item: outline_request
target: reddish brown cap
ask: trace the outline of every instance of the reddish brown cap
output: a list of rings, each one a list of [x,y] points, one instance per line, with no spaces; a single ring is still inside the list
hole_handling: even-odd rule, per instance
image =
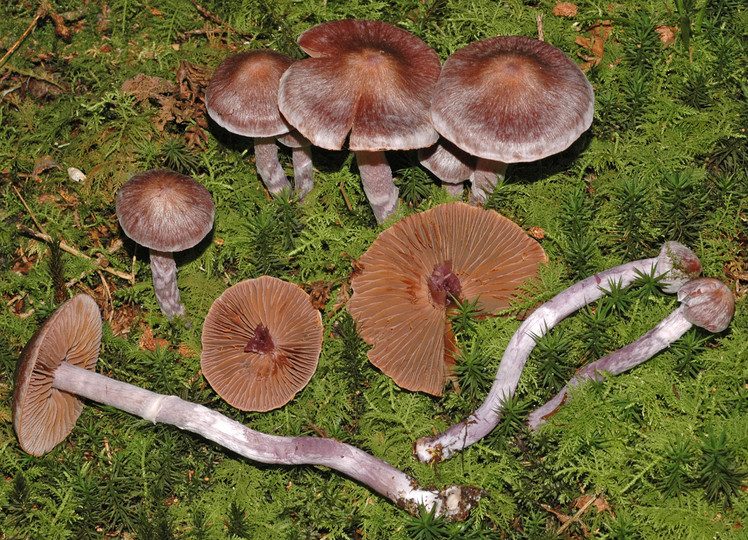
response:
[[[362,269],[351,281],[354,293],[348,305],[350,313],[357,322],[360,335],[372,348],[368,354],[371,361],[403,388],[441,395],[450,368],[445,347],[449,337],[446,314],[451,294],[462,302],[477,300],[481,310],[493,313],[508,307],[521,282],[536,276],[539,264],[547,261],[544,250],[518,226],[496,212],[460,203],[448,203],[406,218],[384,231],[358,261]]]
[[[37,331],[24,349],[16,365],[14,389],[12,405],[13,423],[20,444],[24,451],[36,456],[45,454],[66,438],[72,429],[83,408],[83,402],[75,395],[53,388],[54,373],[58,366],[64,362],[93,371],[98,359],[102,334],[101,316],[95,301],[87,295],[77,295],[61,305]]]
[[[421,164],[443,182],[452,183],[460,183],[470,179],[475,169],[475,157],[465,152],[455,145],[441,136],[436,144],[427,148],[419,149],[418,154],[418,158]]]
[[[323,332],[320,313],[312,306],[309,296],[296,285],[272,277],[264,276],[259,278],[243,281],[227,289],[212,305],[205,319],[203,330],[201,363],[203,374],[216,392],[232,406],[242,410],[265,411],[280,407],[289,401],[308,383],[316,369],[321,349]]]
[[[698,278],[687,282],[678,291],[678,299],[685,307],[685,316],[688,321],[695,325],[715,333],[725,330],[732,320],[734,313],[734,296],[728,287],[722,282],[713,278]]]
[[[278,90],[282,74],[294,61],[291,57],[273,50],[255,50],[230,55],[216,69],[209,83],[205,97],[206,108],[211,118],[220,126],[233,133],[250,137],[271,137],[286,133],[292,129],[285,120],[278,109]]]
[[[383,22],[347,19],[320,24],[301,34],[297,42],[312,58],[297,61],[283,74],[279,94],[280,110],[287,120],[315,145],[332,150],[341,149],[349,133],[349,148],[354,151],[402,150],[429,146],[438,140],[428,114],[432,92],[440,71],[440,61],[435,51],[417,37],[404,30]]]
[[[562,151],[572,144],[591,125],[594,109],[594,95],[592,87],[579,67],[560,50],[543,41],[521,36],[502,36],[474,42],[451,55],[445,63],[435,89],[431,111],[432,122],[440,134],[472,155],[506,163],[534,161]]]
[[[174,252],[190,248],[198,244],[212,229],[214,217],[214,207],[211,196],[207,189],[194,179],[167,169],[153,169],[133,176],[119,191],[116,198],[116,211],[121,227],[127,236],[143,246],[159,251]]]

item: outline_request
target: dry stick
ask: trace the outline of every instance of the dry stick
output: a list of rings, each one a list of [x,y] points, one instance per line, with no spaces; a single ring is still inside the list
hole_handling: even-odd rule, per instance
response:
[[[568,390],[586,379],[603,380],[606,373],[615,375],[630,369],[642,363],[669,346],[695,325],[713,332],[720,332],[727,327],[734,313],[734,299],[732,293],[722,282],[712,278],[699,278],[686,283],[678,292],[678,299],[682,304],[654,328],[636,341],[582,368],[556,396],[530,414],[528,418],[528,425],[534,432],[565,402]]]
[[[11,186],[40,232],[37,232],[21,224],[17,224],[17,229],[37,239],[49,244],[53,241],[52,237],[47,234],[44,228],[39,222],[36,217],[15,185],[11,184]],[[68,245],[60,240],[59,245],[62,250],[77,257],[92,261],[96,260],[91,257],[81,252],[74,247]],[[101,270],[109,273],[127,281],[134,282],[134,272],[132,275],[123,273],[119,271],[100,265],[97,260],[97,265]]]
[[[35,17],[30,25],[14,44],[10,47],[4,56],[0,60],[0,67],[2,67],[8,59],[17,49],[34,28],[40,19],[46,16],[50,7],[47,2],[42,2],[37,10]]]
[[[153,422],[165,423],[200,435],[242,456],[257,462],[282,465],[315,465],[328,467],[349,476],[389,499],[412,514],[418,514],[421,504],[428,510],[435,508],[435,514],[456,519],[464,519],[483,493],[481,489],[450,486],[437,491],[421,489],[413,478],[385,462],[355,447],[334,440],[314,437],[288,437],[271,435],[255,431],[211,409],[173,396],[158,394],[64,362],[54,372],[53,388],[108,405]]]
[[[414,453],[419,461],[435,463],[448,459],[458,451],[482,439],[498,425],[505,402],[514,395],[523,368],[538,339],[565,317],[603,296],[605,287],[609,289],[613,286],[627,287],[642,274],[646,275],[652,272],[663,275],[664,291],[671,293],[677,292],[681,285],[701,272],[700,262],[693,252],[678,242],[667,242],[662,248],[658,257],[631,262],[589,277],[563,291],[532,313],[523,323],[511,339],[502,358],[492,387],[483,404],[466,419],[438,435],[420,438],[414,445]]]
[[[133,280],[133,276],[109,267],[100,265],[97,260],[81,252],[77,249],[61,241],[60,244],[60,248],[64,251],[75,256],[97,263],[97,268],[103,271],[130,282]],[[49,235],[37,232],[21,224],[17,224],[17,229],[22,232],[46,243],[51,243],[53,240]]]

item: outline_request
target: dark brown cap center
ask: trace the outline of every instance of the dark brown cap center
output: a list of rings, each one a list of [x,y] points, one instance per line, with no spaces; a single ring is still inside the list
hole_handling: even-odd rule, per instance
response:
[[[452,261],[447,261],[439,265],[436,265],[431,275],[427,281],[432,300],[436,305],[445,306],[451,302],[453,297],[459,299],[461,292],[461,285],[459,279],[456,274],[452,272]]]
[[[259,354],[268,354],[274,352],[275,348],[275,345],[268,328],[261,323],[259,323],[254,331],[254,336],[249,341],[245,347],[243,352],[253,352]]]

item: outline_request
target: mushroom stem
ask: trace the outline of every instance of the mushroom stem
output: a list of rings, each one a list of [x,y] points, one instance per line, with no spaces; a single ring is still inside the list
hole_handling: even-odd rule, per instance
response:
[[[421,462],[439,462],[450,458],[458,451],[482,439],[498,425],[505,400],[514,395],[523,368],[538,339],[564,318],[586,305],[602,297],[605,289],[614,284],[627,288],[639,275],[653,272],[664,275],[665,291],[670,293],[677,291],[681,284],[700,273],[701,265],[693,252],[677,242],[667,242],[662,248],[659,257],[630,262],[591,276],[571,286],[534,311],[522,324],[510,340],[501,361],[491,389],[483,404],[466,419],[440,434],[418,439],[414,446],[414,454]]]
[[[391,169],[384,151],[356,151],[356,157],[364,191],[376,218],[378,224],[383,223],[397,208],[399,191],[393,181]]]
[[[482,158],[477,158],[475,169],[471,176],[472,183],[471,198],[471,203],[476,204],[481,204],[486,202],[493,192],[495,188],[499,178],[504,179],[508,164],[503,162]]]
[[[442,186],[444,190],[448,193],[450,197],[461,198],[464,190],[464,183],[453,183],[442,181]]]
[[[184,316],[186,312],[184,306],[180,301],[180,296],[177,284],[177,272],[176,265],[172,253],[150,249],[150,254],[151,268],[155,295],[159,305],[164,314],[170,319],[177,315]]]
[[[294,184],[295,192],[299,200],[303,200],[306,195],[313,189],[313,167],[311,149],[311,145],[304,146],[292,149],[292,158],[294,173]]]
[[[418,513],[420,504],[430,510],[435,506],[437,515],[463,520],[483,493],[478,489],[452,486],[438,490],[419,489],[415,480],[403,472],[355,447],[330,439],[310,437],[287,437],[270,435],[255,431],[208,408],[176,397],[156,393],[122,382],[114,380],[63,361],[54,373],[53,388],[117,408],[150,421],[173,425],[183,430],[198,434],[244,457],[262,463],[286,465],[320,465],[336,470],[362,483],[411,513]]]
[[[721,282],[708,278],[700,278],[690,282],[680,290],[678,296],[682,304],[654,328],[632,343],[582,368],[553,398],[530,414],[527,423],[533,431],[537,430],[558,407],[565,402],[568,389],[587,379],[604,380],[606,373],[616,375],[632,368],[646,361],[679,339],[694,325],[716,332],[724,330],[731,319],[734,311],[734,301],[728,288]],[[693,310],[706,307],[711,309],[707,317],[700,317]]]
[[[278,158],[278,149],[275,141],[275,137],[254,137],[254,149],[257,169],[265,185],[272,195],[279,195],[284,189],[291,190],[291,185],[287,178]]]

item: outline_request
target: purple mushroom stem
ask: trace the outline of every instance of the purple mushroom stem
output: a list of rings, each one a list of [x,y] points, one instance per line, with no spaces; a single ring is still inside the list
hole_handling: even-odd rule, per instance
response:
[[[163,313],[170,319],[178,315],[184,316],[186,313],[184,305],[180,301],[180,296],[177,284],[177,270],[175,261],[172,253],[149,249],[154,290],[157,301]]]
[[[254,148],[257,170],[265,185],[272,195],[277,195],[285,189],[291,190],[290,183],[286,176],[278,158],[278,150],[275,137],[254,137]]]
[[[295,193],[300,200],[303,200],[306,195],[313,189],[313,166],[311,150],[311,145],[306,145],[292,149],[292,160],[294,172],[294,183]]]
[[[114,380],[63,361],[54,373],[53,388],[117,408],[150,421],[173,425],[183,430],[198,434],[242,456],[257,462],[282,465],[320,465],[336,470],[358,481],[412,513],[418,513],[420,504],[429,510],[435,507],[438,515],[455,519],[464,519],[483,493],[479,489],[452,486],[437,490],[420,489],[414,479],[391,465],[353,446],[331,439],[308,437],[287,437],[270,435],[255,431],[217,412],[200,405],[183,400],[175,396],[158,394],[129,384]]]
[[[515,393],[522,370],[539,337],[543,336],[561,320],[588,304],[597,300],[614,284],[624,287],[629,286],[639,275],[654,272],[663,276],[664,291],[674,293],[687,281],[701,273],[701,265],[696,255],[683,245],[676,242],[667,242],[663,246],[658,257],[630,262],[591,276],[571,286],[534,311],[522,324],[510,340],[501,361],[491,389],[483,404],[466,419],[439,434],[418,439],[414,445],[414,453],[419,461],[436,463],[451,458],[455,453],[480,440],[498,426],[504,401]]]
[[[393,181],[391,169],[384,151],[356,151],[356,157],[364,191],[370,204],[378,224],[382,223],[393,214],[397,207],[399,191]]]
[[[568,389],[587,379],[603,380],[607,374],[617,375],[646,361],[675,342],[694,326],[699,326],[713,332],[720,332],[727,327],[734,313],[734,299],[729,289],[720,281],[710,278],[699,278],[689,282],[678,291],[678,299],[682,304],[655,327],[634,342],[580,369],[564,388],[549,401],[531,413],[528,418],[528,425],[534,432],[565,402]]]
[[[503,162],[478,157],[475,169],[471,177],[472,182],[471,203],[485,203],[495,188],[499,178],[503,179],[507,170],[508,164]]]

